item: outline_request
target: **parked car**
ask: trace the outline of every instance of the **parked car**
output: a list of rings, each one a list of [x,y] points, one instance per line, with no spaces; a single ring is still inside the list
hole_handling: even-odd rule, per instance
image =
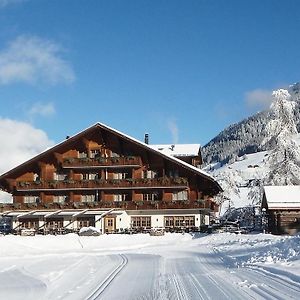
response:
[[[12,232],[12,228],[10,224],[4,223],[0,223],[0,234],[4,234],[4,235],[8,234]]]

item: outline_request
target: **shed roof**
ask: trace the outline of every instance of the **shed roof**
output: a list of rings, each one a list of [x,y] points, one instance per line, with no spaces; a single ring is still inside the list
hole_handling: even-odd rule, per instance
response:
[[[265,186],[264,188],[264,192],[267,203],[269,209],[280,209],[280,208],[284,209],[299,208],[300,210],[300,186]]]

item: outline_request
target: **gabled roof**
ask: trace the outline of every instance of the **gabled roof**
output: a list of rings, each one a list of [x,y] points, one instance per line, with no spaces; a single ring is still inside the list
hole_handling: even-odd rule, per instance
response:
[[[160,145],[148,145],[154,149],[166,154],[173,156],[179,157],[192,156],[198,156],[200,153],[200,144],[164,144]]]
[[[95,124],[72,136],[58,144],[50,148],[29,160],[18,166],[5,173],[0,176],[0,180],[3,179],[19,169],[26,166],[31,163],[33,163],[37,160],[41,159],[50,153],[57,151],[61,147],[72,143],[89,132],[97,128],[105,130],[120,137],[141,147],[153,153],[155,153],[163,157],[168,160],[173,162],[193,172],[198,175],[200,175],[210,181],[213,182],[219,191],[222,191],[221,187],[213,177],[209,174],[204,171],[189,164],[173,156],[164,153],[151,147],[151,146],[132,137],[104,124],[98,122]]]
[[[300,210],[300,186],[265,186],[264,188],[264,192],[267,203],[269,209],[277,209],[281,208],[285,209],[294,208],[299,208]]]

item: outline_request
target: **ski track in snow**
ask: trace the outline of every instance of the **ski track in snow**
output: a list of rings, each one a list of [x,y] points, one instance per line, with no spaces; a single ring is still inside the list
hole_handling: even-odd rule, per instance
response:
[[[128,262],[128,261],[127,257],[123,254],[119,254],[120,259],[121,257],[121,262],[116,267],[101,283],[96,289],[87,299],[88,300],[100,299],[101,294],[105,291],[105,290],[111,283],[115,278],[122,270],[126,265]]]
[[[226,253],[222,251],[223,244],[217,249],[213,239],[217,240],[217,236],[211,236],[206,239],[186,240],[181,236],[182,241],[167,243],[160,245],[155,244],[126,251],[126,247],[122,250],[97,251],[73,252],[64,251],[57,253],[23,256],[0,257],[0,299],[22,300],[35,299],[92,300],[96,299],[111,300],[180,300],[195,299],[206,300],[225,299],[256,299],[276,299],[280,300],[293,299],[300,299],[300,277],[285,270],[277,271],[273,267],[245,264],[241,267],[237,267]],[[228,238],[227,245],[233,245],[231,249],[236,249],[236,245],[224,234],[221,238]],[[95,240],[85,240],[89,242]]]

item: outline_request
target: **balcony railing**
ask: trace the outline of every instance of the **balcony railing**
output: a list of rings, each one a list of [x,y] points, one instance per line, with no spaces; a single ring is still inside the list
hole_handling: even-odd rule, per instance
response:
[[[100,179],[90,180],[80,180],[76,181],[72,180],[56,181],[46,181],[18,182],[16,188],[17,191],[27,191],[34,190],[38,191],[53,190],[81,190],[98,189],[102,190],[121,189],[138,189],[157,188],[155,189],[164,188],[173,188],[182,189],[188,187],[188,182],[186,178],[180,177],[175,178],[165,177],[149,179],[112,179],[104,180]]]
[[[190,200],[180,201],[166,201],[160,200],[158,201],[142,201],[138,202],[134,201],[108,201],[80,202],[76,202],[54,203],[24,203],[2,204],[0,206],[0,211],[2,212],[6,211],[23,210],[42,210],[75,209],[109,209],[116,208],[114,209],[133,210],[146,210],[169,209],[188,209],[213,210],[212,204],[204,200],[188,201]]]
[[[106,167],[125,167],[129,166],[133,167],[137,167],[141,166],[141,159],[140,157],[132,156],[126,156],[124,157],[110,157],[106,158],[102,157],[96,158],[65,158],[62,163],[62,167],[65,168],[82,168],[99,167],[97,168]]]

